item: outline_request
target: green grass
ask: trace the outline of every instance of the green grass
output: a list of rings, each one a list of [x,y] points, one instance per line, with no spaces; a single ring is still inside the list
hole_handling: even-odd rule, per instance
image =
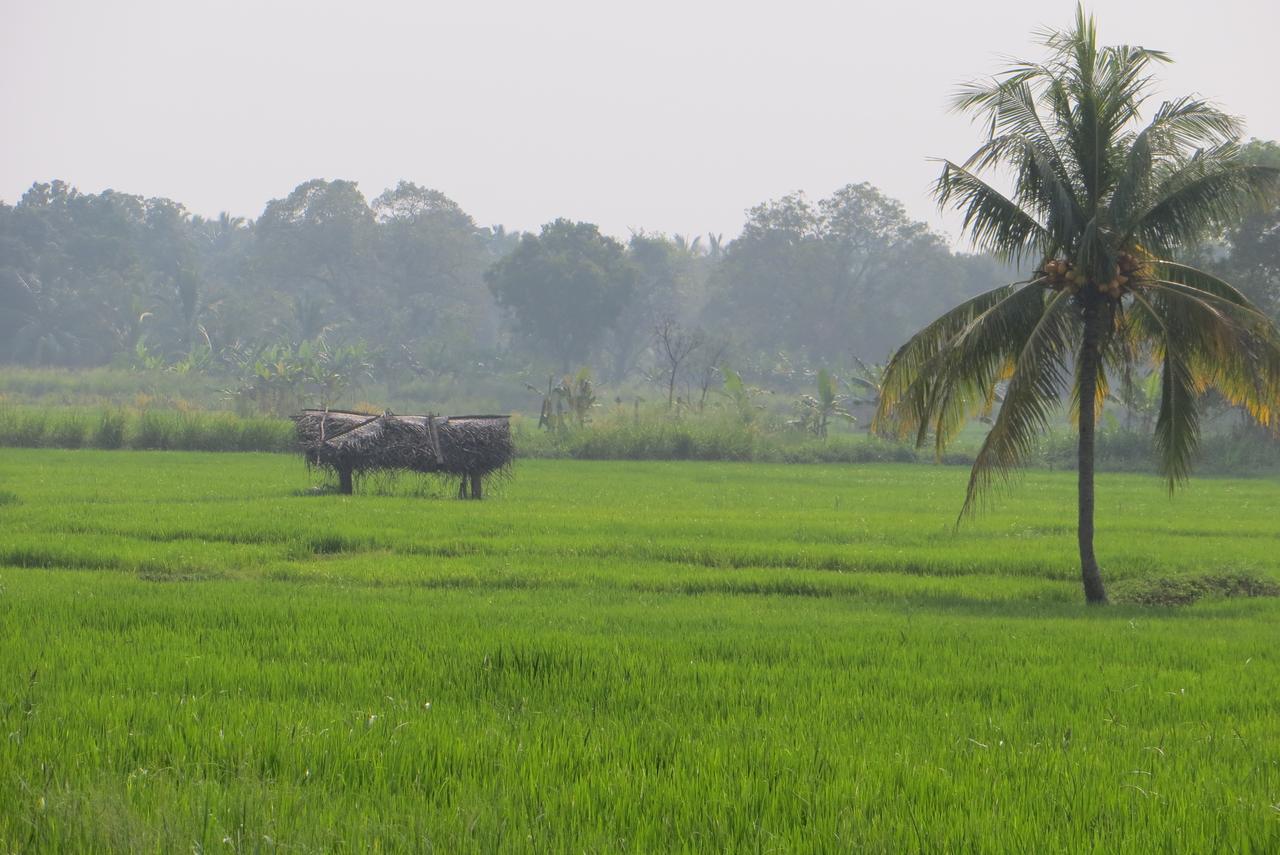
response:
[[[300,461],[279,455],[0,450],[0,851],[429,851],[448,852],[871,851],[1270,852],[1280,846],[1280,656],[1275,645],[1280,599],[1204,599],[1192,606],[1084,608],[1075,575],[1072,476],[1035,472],[977,523],[953,530],[966,473],[962,468],[882,465],[861,467],[527,461],[483,503],[459,502],[413,480],[374,482],[354,498],[314,492]],[[1099,555],[1116,587],[1207,573],[1280,581],[1276,480],[1199,480],[1172,502],[1152,477],[1105,475],[1099,482]]]

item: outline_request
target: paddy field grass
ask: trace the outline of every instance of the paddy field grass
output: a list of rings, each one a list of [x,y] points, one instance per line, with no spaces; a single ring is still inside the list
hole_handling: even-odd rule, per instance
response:
[[[1280,835],[1280,598],[1208,598],[1185,607],[1083,607],[1073,556],[1073,475],[1033,472],[978,520],[954,528],[966,473],[959,467],[520,461],[515,477],[478,503],[452,500],[448,489],[407,480],[369,483],[353,498],[318,491],[299,461],[281,455],[0,449],[0,851],[333,852],[1277,851]],[[1117,594],[1157,579],[1221,576],[1280,582],[1280,481],[1203,479],[1172,500],[1154,477],[1108,475],[1099,479],[1099,557]]]

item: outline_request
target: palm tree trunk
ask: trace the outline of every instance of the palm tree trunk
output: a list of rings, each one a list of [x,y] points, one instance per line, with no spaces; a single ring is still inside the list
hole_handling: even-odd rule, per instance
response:
[[[1094,552],[1094,527],[1095,505],[1094,482],[1096,405],[1097,378],[1099,363],[1102,322],[1100,302],[1094,301],[1085,308],[1083,339],[1078,367],[1080,400],[1079,411],[1078,476],[1078,540],[1082,578],[1087,604],[1102,605],[1107,603],[1107,597]]]

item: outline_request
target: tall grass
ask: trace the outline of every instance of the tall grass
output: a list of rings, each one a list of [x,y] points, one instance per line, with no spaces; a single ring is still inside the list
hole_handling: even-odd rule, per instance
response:
[[[533,422],[517,414],[511,419],[519,456],[526,458],[601,460],[690,460],[812,464],[829,463],[935,462],[931,451],[891,442],[860,432],[840,432],[823,440],[768,419],[748,423],[720,411],[678,418],[650,410],[639,415],[610,413],[584,426],[553,433],[537,429]],[[46,407],[0,405],[0,447],[221,451],[293,451],[293,423],[277,417],[246,417],[223,411],[142,407]],[[1252,432],[1218,432],[1204,435],[1195,470],[1200,475],[1253,476],[1280,473],[1280,441]],[[1151,436],[1112,428],[1097,435],[1097,465],[1101,471],[1156,472],[1156,461]],[[1027,463],[1034,468],[1073,469],[1076,458],[1075,435],[1065,430],[1048,433]],[[969,466],[982,435],[981,425],[974,425],[941,462]]]
[[[860,433],[834,434],[825,440],[769,421],[746,422],[731,414],[716,411],[676,418],[662,412],[649,411],[634,415],[627,413],[611,413],[586,425],[556,433],[536,430],[528,420],[513,421],[520,453],[524,457],[596,460],[706,460],[784,463],[835,463],[914,462],[918,457],[913,449]]]
[[[887,441],[860,431],[833,433],[823,440],[789,427],[775,418],[746,422],[722,411],[676,418],[651,411],[636,416],[614,413],[583,426],[556,433],[537,430],[529,420],[513,420],[521,457],[596,460],[709,460],[779,463],[823,463],[936,462],[932,450]],[[1254,432],[1220,432],[1204,434],[1194,468],[1199,474],[1251,476],[1280,473],[1280,440]],[[1111,428],[1097,435],[1097,466],[1101,471],[1154,473],[1158,470],[1152,435]],[[1072,469],[1076,466],[1076,435],[1068,430],[1057,430],[1045,435],[1026,463],[1031,468]],[[955,442],[940,462],[950,465],[970,466],[985,434],[985,425],[974,424]]]
[[[121,408],[49,408],[0,406],[0,446],[26,447],[209,451],[288,451],[294,448],[292,423],[287,420],[264,417],[240,417],[228,412]]]

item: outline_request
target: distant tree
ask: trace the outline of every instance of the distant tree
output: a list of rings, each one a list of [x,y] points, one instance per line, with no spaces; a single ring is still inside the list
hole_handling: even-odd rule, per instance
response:
[[[264,293],[267,289],[254,286],[254,225],[244,218],[224,212],[215,218],[192,217],[190,228],[195,268],[198,272],[199,298],[197,332],[216,349],[236,342],[260,337],[271,322],[279,304],[274,295]]]
[[[595,225],[559,219],[544,226],[539,235],[525,234],[514,251],[487,270],[485,278],[497,303],[509,312],[516,329],[534,346],[557,361],[565,374],[574,362],[585,360],[616,321],[633,293],[638,273],[619,242],[601,234]]]
[[[708,233],[707,238],[708,238],[707,251],[708,255],[712,260],[717,261],[723,256],[726,245],[722,234],[716,233]]]
[[[1161,396],[1155,427],[1156,447],[1171,489],[1186,479],[1198,444],[1201,392],[1212,387],[1264,424],[1280,428],[1280,332],[1243,294],[1217,277],[1169,259],[1171,255],[1230,224],[1254,203],[1276,201],[1280,170],[1250,164],[1241,159],[1238,122],[1202,100],[1186,97],[1164,102],[1142,128],[1140,108],[1151,93],[1150,67],[1166,55],[1139,47],[1098,47],[1094,21],[1078,8],[1074,29],[1047,33],[1048,61],[1019,63],[995,81],[968,86],[956,104],[977,113],[990,132],[987,141],[964,163],[947,162],[936,189],[941,202],[958,208],[976,245],[1011,260],[1034,259],[1036,270],[1029,280],[997,288],[960,305],[926,327],[893,355],[884,382],[876,422],[923,443],[932,434],[939,454],[970,418],[991,410],[998,386],[1007,383],[1004,400],[974,463],[962,515],[997,477],[1007,477],[1033,447],[1065,394],[1073,401],[1078,427],[1078,543],[1084,592],[1089,604],[1108,601],[1094,550],[1094,427],[1110,383],[1136,361],[1151,360],[1160,370]],[[1012,193],[1004,194],[980,176],[987,170],[1012,177]]]
[[[966,278],[956,275],[954,260],[941,239],[921,223],[910,220],[901,204],[866,183],[847,185],[815,205],[799,192],[754,207],[740,237],[729,245],[715,274],[716,290],[709,311],[730,321],[757,349],[804,351],[814,358],[834,358],[852,348],[866,356],[885,352],[901,340],[924,311],[940,310],[948,297],[968,296]]]
[[[358,328],[386,317],[385,306],[376,293],[380,284],[376,266],[374,215],[356,184],[352,181],[315,179],[299,185],[286,198],[271,200],[255,225],[257,270],[266,279],[261,284],[282,300],[279,310],[286,315],[294,300],[304,294],[325,300],[335,308],[330,321],[342,320]],[[294,330],[295,338],[302,340],[301,331]]]
[[[1249,213],[1238,223],[1227,229],[1224,236],[1224,242],[1228,251],[1225,257],[1205,259],[1206,265],[1227,277],[1254,302],[1275,318],[1280,318],[1280,204],[1276,204]],[[1242,148],[1241,157],[1244,161],[1261,166],[1280,169],[1280,144],[1273,142],[1253,141]]]
[[[192,220],[184,206],[167,199],[148,199],[144,201],[145,219],[139,234],[139,247],[149,274],[146,280],[144,302],[152,316],[148,323],[147,341],[164,357],[173,358],[192,351],[201,340],[200,314],[203,308],[202,282],[196,253],[196,240]]]
[[[139,197],[108,191],[95,195],[82,194],[60,180],[47,184],[34,184],[0,219],[0,246],[6,248],[0,264],[10,272],[1,297],[16,315],[8,342],[9,359],[39,364],[82,365],[103,363],[116,354],[132,352],[140,332],[141,319],[146,312],[150,269],[140,247],[140,236],[145,224],[145,202]]]
[[[708,396],[718,378],[721,378],[726,357],[731,347],[731,341],[727,336],[708,332],[704,334],[703,345],[691,357],[690,371],[696,384],[698,393],[697,409],[701,412],[705,409]]]
[[[696,256],[687,243],[657,235],[640,232],[632,236],[627,247],[628,256],[636,270],[635,284],[627,301],[604,341],[604,352],[611,364],[611,374],[614,382],[620,382],[636,368],[642,356],[653,343],[652,331],[660,320],[680,314],[680,305],[693,280],[693,266]]]
[[[682,368],[692,355],[704,345],[704,334],[699,330],[690,330],[683,328],[675,318],[668,316],[659,321],[653,332],[659,359],[659,376],[666,380],[668,395],[668,410],[673,406],[675,398],[675,390]]]
[[[396,309],[386,320],[389,337],[400,343],[413,343],[425,339],[457,345],[463,336],[492,345],[496,335],[496,309],[482,279],[489,262],[485,235],[458,204],[440,192],[403,181],[374,200],[372,207],[378,224],[380,257],[388,287],[383,299],[390,300]]]

